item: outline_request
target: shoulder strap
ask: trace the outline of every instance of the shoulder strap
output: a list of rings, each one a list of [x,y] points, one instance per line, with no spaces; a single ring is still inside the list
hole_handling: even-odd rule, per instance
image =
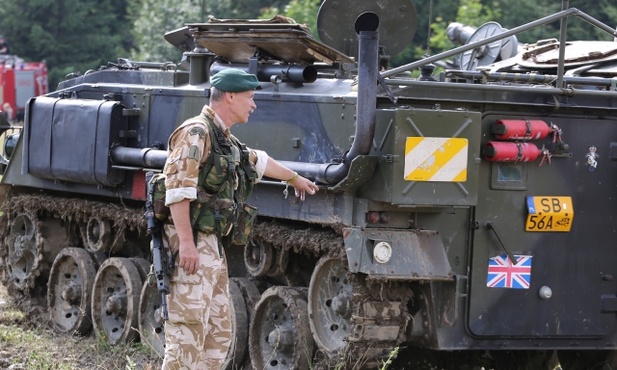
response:
[[[203,123],[208,129],[211,143],[211,151],[221,155],[228,154],[222,149],[223,147],[227,148],[228,147],[223,134],[220,129],[214,127],[214,123],[202,113],[199,116],[195,117],[197,122]],[[198,185],[202,185],[205,183],[205,179],[212,167],[216,166],[219,173],[223,172],[221,167],[220,169],[220,162],[214,160],[214,156],[210,155],[202,169],[200,169],[198,180]],[[227,149],[228,153],[231,150]]]
[[[232,141],[240,148],[241,152],[241,165],[243,169],[249,180],[249,181],[254,182],[257,177],[256,172],[252,168],[250,162],[250,152],[248,148],[245,144],[241,142],[233,135],[231,135]]]

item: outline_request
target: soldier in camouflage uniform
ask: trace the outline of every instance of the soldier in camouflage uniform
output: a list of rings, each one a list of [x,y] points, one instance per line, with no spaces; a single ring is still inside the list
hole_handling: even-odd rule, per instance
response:
[[[237,69],[227,69],[212,76],[210,106],[205,106],[199,116],[187,120],[171,134],[169,141],[167,161],[163,171],[166,176],[166,202],[171,211],[172,224],[165,225],[165,245],[178,255],[176,268],[173,272],[168,300],[169,319],[165,325],[166,345],[163,369],[219,369],[224,361],[232,339],[227,265],[224,254],[219,251],[219,242],[216,232],[195,231],[191,225],[191,203],[198,199],[198,186],[200,171],[209,168],[214,172],[216,166],[206,166],[208,159],[212,154],[213,140],[208,124],[221,131],[225,138],[232,139],[229,129],[236,123],[246,123],[256,106],[253,99],[255,89],[259,84],[256,76]],[[250,149],[247,156],[256,177],[249,174],[238,165],[233,174],[233,187],[252,188],[252,182],[258,181],[262,176],[285,181],[295,188],[295,194],[303,200],[306,193],[313,194],[319,190],[315,184],[269,157],[265,152]],[[212,177],[205,174],[207,183]]]

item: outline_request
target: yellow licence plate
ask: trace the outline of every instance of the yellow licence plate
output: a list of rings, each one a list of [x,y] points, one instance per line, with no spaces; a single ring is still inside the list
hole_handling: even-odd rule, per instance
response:
[[[528,213],[525,230],[532,232],[570,232],[574,215],[574,211],[571,197],[567,196],[527,196],[527,205]]]

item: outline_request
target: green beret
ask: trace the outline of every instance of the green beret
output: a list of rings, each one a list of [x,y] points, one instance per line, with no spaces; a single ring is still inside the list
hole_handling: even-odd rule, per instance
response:
[[[211,77],[211,85],[222,91],[229,92],[240,92],[253,90],[259,86],[259,82],[256,76],[239,69],[233,68],[228,68],[217,73]]]

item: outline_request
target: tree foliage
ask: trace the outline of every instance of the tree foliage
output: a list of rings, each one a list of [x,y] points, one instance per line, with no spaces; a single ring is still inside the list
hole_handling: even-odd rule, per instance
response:
[[[0,29],[10,43],[13,53],[27,60],[38,61],[45,60],[48,64],[50,85],[52,88],[68,73],[79,71],[84,72],[114,59],[119,55],[125,54],[132,45],[127,17],[127,0],[36,0],[24,1],[0,0]]]
[[[289,3],[282,8],[274,6],[269,8],[264,9],[261,15],[262,18],[270,18],[276,14],[280,14],[292,18],[298,23],[307,25],[310,29],[313,36],[318,37],[317,26],[317,16],[319,8],[323,0],[290,0]]]
[[[206,14],[212,15],[218,18],[249,19],[254,19],[259,17],[262,13],[268,9],[273,7],[281,9],[290,1],[288,0],[199,0],[207,3],[204,7]]]
[[[182,27],[187,23],[196,23],[203,22],[201,3],[193,1],[159,0],[143,0],[132,3],[130,10],[131,18],[136,19],[133,23],[132,34],[135,44],[130,55],[130,59],[141,61],[159,61],[163,62],[180,60],[181,51],[175,48],[164,39],[165,33]]]

